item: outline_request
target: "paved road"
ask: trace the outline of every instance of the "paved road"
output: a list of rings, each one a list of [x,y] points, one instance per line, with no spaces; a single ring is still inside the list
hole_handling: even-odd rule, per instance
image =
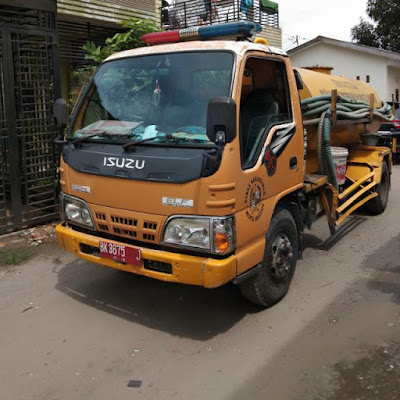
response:
[[[396,400],[400,398],[400,166],[394,168],[390,203],[385,213],[377,218],[361,214],[351,219],[347,234],[327,252],[318,237],[325,239],[329,233],[323,220],[305,236],[307,248],[296,272],[290,293],[280,304],[268,310],[260,311],[242,300],[236,287],[229,285],[214,291],[169,284],[129,275],[84,262],[60,251],[52,244],[42,245],[38,257],[6,273],[0,272],[0,400],[18,400],[189,399],[309,399],[340,400],[363,399]]]

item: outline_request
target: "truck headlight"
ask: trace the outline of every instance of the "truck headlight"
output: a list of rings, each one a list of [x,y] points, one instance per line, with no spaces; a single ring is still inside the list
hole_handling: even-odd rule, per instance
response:
[[[164,229],[163,240],[163,244],[178,247],[193,248],[202,251],[206,251],[221,255],[226,254],[234,250],[235,246],[235,229],[233,217],[223,217],[219,218],[209,217],[171,217],[167,222]]]
[[[63,215],[64,219],[68,220],[74,223],[92,228],[94,228],[93,220],[92,219],[91,214],[85,202],[77,198],[71,197],[67,195],[63,195],[61,198],[61,206],[63,211]]]
[[[236,242],[235,241],[235,228],[234,217],[230,217],[226,218],[213,218],[213,249],[214,253],[219,254],[225,254],[229,253],[235,249]]]

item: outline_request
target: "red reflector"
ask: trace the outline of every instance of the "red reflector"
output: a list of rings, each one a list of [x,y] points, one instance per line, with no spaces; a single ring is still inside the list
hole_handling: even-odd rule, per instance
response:
[[[179,35],[179,30],[172,30],[170,31],[159,32],[153,33],[149,33],[142,36],[143,43],[144,42],[150,44],[172,43],[181,41],[181,39]]]

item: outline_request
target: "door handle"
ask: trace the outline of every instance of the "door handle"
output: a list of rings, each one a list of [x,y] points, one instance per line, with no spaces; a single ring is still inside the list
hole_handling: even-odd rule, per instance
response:
[[[293,170],[297,168],[298,160],[297,162],[297,158],[296,156],[291,158],[289,163],[290,165],[290,169]]]

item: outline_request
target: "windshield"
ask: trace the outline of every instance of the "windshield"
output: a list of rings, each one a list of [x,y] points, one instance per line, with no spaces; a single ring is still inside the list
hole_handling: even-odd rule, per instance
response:
[[[147,143],[151,144],[167,142],[166,138],[176,137],[183,140],[175,142],[181,144],[202,142],[211,144],[208,139],[206,133],[207,106],[210,99],[221,96],[229,96],[231,91],[233,56],[230,52],[208,51],[210,52],[193,52],[153,55],[122,59],[105,63],[99,69],[77,115],[72,131],[72,137],[75,139],[91,135],[90,140],[115,141],[127,143],[147,139]],[[98,132],[99,136],[93,136]]]

